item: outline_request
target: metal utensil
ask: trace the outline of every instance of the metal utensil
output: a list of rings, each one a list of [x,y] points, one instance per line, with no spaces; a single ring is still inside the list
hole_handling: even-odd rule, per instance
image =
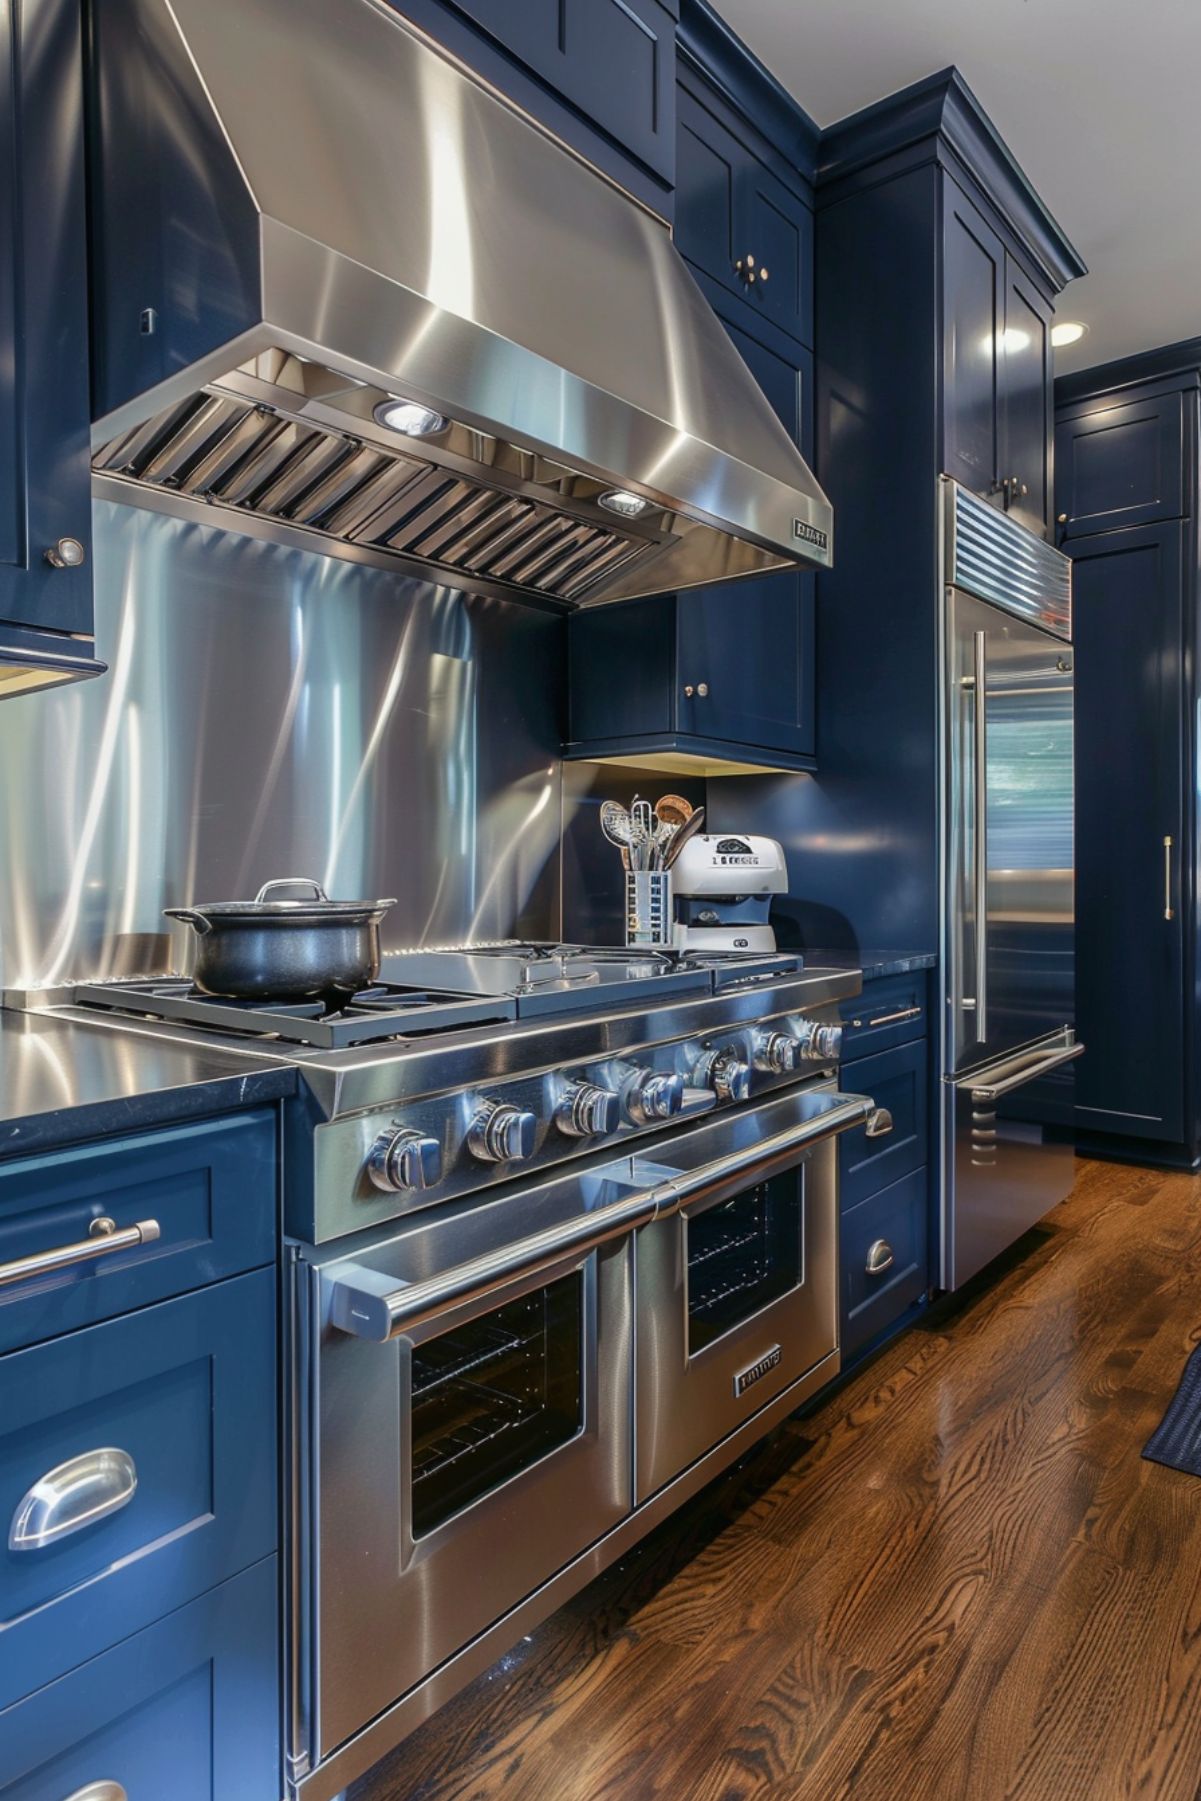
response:
[[[693,811],[692,805],[684,798],[674,794],[661,796],[655,806],[655,813],[660,822],[676,827],[681,826],[687,822]]]
[[[654,838],[654,815],[649,802],[636,797],[631,807],[631,818],[633,829],[631,848],[636,857],[635,868],[644,872],[650,867]]]
[[[700,830],[705,818],[705,809],[702,805],[693,811],[687,821],[682,824],[675,833],[667,849],[664,860],[664,868],[669,869],[674,865],[687,841]]]
[[[624,849],[629,847],[633,838],[633,827],[629,812],[616,801],[607,800],[602,803],[600,810],[600,822],[603,833],[610,842]]]

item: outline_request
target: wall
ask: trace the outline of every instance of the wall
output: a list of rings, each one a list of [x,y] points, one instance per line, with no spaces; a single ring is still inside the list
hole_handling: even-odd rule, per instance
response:
[[[102,502],[95,506],[97,651],[111,665],[105,678],[3,703],[0,714],[0,968],[6,988],[183,967],[189,930],[161,920],[164,905],[250,896],[270,877],[312,874],[337,898],[398,897],[383,930],[386,947],[515,936],[560,936],[563,771],[559,760],[563,622],[554,616],[144,510]]]

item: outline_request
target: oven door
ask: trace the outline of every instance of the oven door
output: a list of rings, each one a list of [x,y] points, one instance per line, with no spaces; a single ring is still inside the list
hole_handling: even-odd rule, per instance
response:
[[[382,1344],[324,1326],[313,1372],[313,1529],[311,1583],[315,1657],[308,1734],[310,1756],[325,1756],[600,1536],[628,1512],[631,1483],[627,1422],[630,1360],[628,1243],[618,1239],[493,1288],[486,1298],[460,1304]]]
[[[837,1373],[837,1169],[834,1131],[840,1097],[828,1085],[808,1090],[805,1098],[815,1112],[829,1108],[832,1132],[786,1156],[750,1166],[735,1193],[725,1184],[700,1194],[638,1233],[636,1245],[635,1475],[637,1500],[641,1503],[817,1365],[828,1364],[828,1376]]]

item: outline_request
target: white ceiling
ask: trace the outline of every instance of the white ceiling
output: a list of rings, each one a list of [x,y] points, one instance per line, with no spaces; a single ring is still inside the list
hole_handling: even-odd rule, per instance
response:
[[[827,125],[948,65],[956,65],[1091,271],[1066,289],[1058,303],[1059,317],[1086,321],[1090,333],[1078,344],[1055,353],[1060,373],[1201,333],[1201,0],[714,0],[723,16],[819,125]]]

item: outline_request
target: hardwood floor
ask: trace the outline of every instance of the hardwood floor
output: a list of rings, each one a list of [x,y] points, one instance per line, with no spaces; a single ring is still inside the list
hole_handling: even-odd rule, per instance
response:
[[[353,1801],[934,1801],[1195,1800],[1201,1791],[1201,1480],[1143,1461],[1139,1450],[1163,1412],[1201,1327],[1201,1178],[1082,1161],[1073,1195],[985,1281],[946,1304],[807,1417],[790,1422],[752,1458],[697,1499],[456,1700],[351,1792]]]

